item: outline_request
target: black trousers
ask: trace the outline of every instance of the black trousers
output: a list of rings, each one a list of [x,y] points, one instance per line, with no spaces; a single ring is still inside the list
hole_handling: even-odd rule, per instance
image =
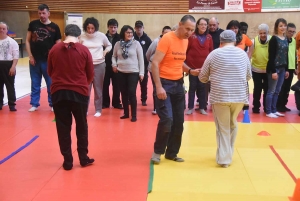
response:
[[[15,84],[15,75],[11,76],[9,74],[10,69],[12,66],[13,61],[0,61],[0,106],[3,106],[4,92],[4,85],[5,85],[7,90],[8,104],[10,106],[15,106],[16,98],[14,82]]]
[[[294,75],[294,70],[288,70],[289,74],[289,77],[286,79],[285,79],[281,88],[281,90],[278,97],[277,104],[277,108],[283,108],[287,105],[288,101],[289,94],[292,82]]]
[[[139,73],[126,73],[118,72],[119,80],[119,84],[121,92],[122,97],[122,101],[124,110],[124,115],[129,116],[129,102],[127,101],[130,101],[131,109],[131,115],[132,117],[136,117],[137,105],[136,90],[139,78]]]
[[[253,110],[259,110],[261,106],[261,101],[260,103],[261,96],[262,90],[263,92],[263,106],[265,110],[266,95],[267,95],[268,88],[268,84],[267,73],[257,73],[252,71],[252,78],[254,83],[253,94]]]
[[[139,81],[141,90],[141,100],[142,102],[146,102],[147,98],[147,93],[148,77],[148,71],[146,67],[145,70],[144,77],[142,81]]]
[[[88,153],[88,126],[86,117],[87,111],[87,104],[83,104],[72,101],[67,100],[63,100],[53,104],[53,106],[55,115],[58,138],[61,153],[63,156],[65,162],[73,162],[72,152],[71,147],[71,136],[72,116],[73,114],[76,124],[77,148],[79,158],[80,162],[85,163],[89,159],[87,155]]]
[[[112,84],[112,105],[113,107],[117,107],[121,104],[120,97],[120,91],[118,82],[118,78],[117,73],[114,73],[112,69],[111,63],[106,63],[106,68],[104,80],[103,85],[103,105],[104,107],[108,107],[110,106],[110,102],[109,87],[111,82]]]

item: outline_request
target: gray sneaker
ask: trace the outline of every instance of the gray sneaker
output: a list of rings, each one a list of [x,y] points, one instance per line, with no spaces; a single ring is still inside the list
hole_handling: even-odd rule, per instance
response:
[[[159,164],[160,163],[160,159],[161,155],[159,154],[153,153],[152,156],[151,161],[155,164]]]
[[[193,110],[192,109],[188,109],[186,113],[186,115],[189,115],[193,113]]]

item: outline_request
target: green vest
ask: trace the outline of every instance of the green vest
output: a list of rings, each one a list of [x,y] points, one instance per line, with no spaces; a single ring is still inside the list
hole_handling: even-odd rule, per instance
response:
[[[296,42],[294,38],[292,38],[292,42],[290,43],[289,44],[288,59],[289,64],[288,69],[296,69],[296,65],[295,67],[296,63]]]
[[[254,48],[253,53],[251,59],[251,64],[256,68],[260,69],[265,70],[267,65],[268,59],[268,51],[269,41],[265,44],[261,44],[258,39],[259,36],[256,36],[254,39]]]

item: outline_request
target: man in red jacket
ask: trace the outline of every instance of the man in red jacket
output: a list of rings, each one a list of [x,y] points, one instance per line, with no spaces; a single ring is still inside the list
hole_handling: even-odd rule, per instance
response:
[[[91,164],[95,161],[87,156],[88,152],[88,126],[86,117],[89,97],[89,86],[93,79],[94,73],[94,69],[91,55],[88,49],[77,41],[81,33],[81,31],[77,25],[71,25],[66,26],[65,30],[66,40],[55,45],[50,51],[48,59],[48,74],[52,79],[51,90],[51,94],[56,121],[56,124],[60,150],[64,158],[63,168],[66,170],[71,170],[73,166],[73,159],[71,147],[71,137],[72,115],[74,116],[76,123],[77,149],[81,166],[83,167]]]

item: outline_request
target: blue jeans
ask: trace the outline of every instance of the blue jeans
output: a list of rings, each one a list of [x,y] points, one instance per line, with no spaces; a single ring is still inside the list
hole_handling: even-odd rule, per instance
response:
[[[276,80],[272,79],[272,73],[268,73],[268,91],[266,97],[266,114],[274,113],[278,112],[276,108],[278,96],[285,78],[285,69],[283,68],[278,68],[280,69],[276,69],[276,71],[278,75],[278,79]]]
[[[177,157],[181,144],[182,135],[183,131],[184,115],[185,101],[185,96],[183,86],[183,82],[177,81],[168,80],[161,78],[161,82],[162,86],[165,90],[167,95],[167,99],[165,100],[158,99],[155,94],[156,106],[156,110],[158,115],[160,119],[158,123],[156,134],[156,139],[154,145],[154,152],[157,154],[162,154],[166,153],[165,157],[169,158],[173,158]]]
[[[206,91],[206,84],[199,81],[199,80],[198,76],[189,75],[189,83],[188,100],[188,109],[192,109],[194,108],[195,100],[195,94],[196,92],[199,102],[199,109],[205,109],[207,105],[206,96],[207,92]]]
[[[30,105],[37,107],[41,105],[39,104],[40,98],[41,86],[42,76],[43,76],[45,80],[47,87],[48,99],[49,105],[50,107],[54,106],[52,104],[50,88],[51,84],[51,79],[47,72],[47,61],[36,61],[35,67],[30,64],[30,68],[31,86],[31,98]]]

